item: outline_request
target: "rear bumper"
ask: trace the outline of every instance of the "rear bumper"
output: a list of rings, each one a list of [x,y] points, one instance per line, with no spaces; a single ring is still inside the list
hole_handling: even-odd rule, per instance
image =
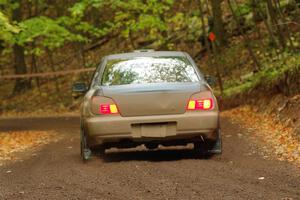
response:
[[[216,131],[219,127],[219,115],[218,111],[206,111],[204,112],[186,112],[185,114],[167,115],[141,116],[132,117],[112,116],[98,116],[89,118],[84,120],[84,128],[90,142],[93,143],[99,144],[111,142],[117,142],[123,140],[128,139],[134,142],[161,141],[183,139],[193,138],[203,136],[209,139],[216,139]]]

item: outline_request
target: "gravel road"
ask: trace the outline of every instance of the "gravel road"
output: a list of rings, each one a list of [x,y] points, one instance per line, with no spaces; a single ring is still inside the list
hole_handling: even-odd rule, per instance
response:
[[[300,199],[300,169],[286,162],[280,162],[273,159],[267,160],[260,155],[259,150],[250,143],[243,129],[226,118],[222,118],[221,123],[222,127],[224,151],[222,155],[214,156],[208,159],[197,158],[191,150],[174,148],[166,150],[146,151],[141,148],[134,151],[112,151],[102,156],[95,156],[86,164],[82,163],[79,156],[79,119],[75,117],[64,117],[56,118],[0,119],[0,131],[17,130],[54,130],[63,136],[59,142],[49,144],[43,147],[32,156],[24,155],[24,160],[13,162],[0,167],[0,199],[115,199],[204,199]]]

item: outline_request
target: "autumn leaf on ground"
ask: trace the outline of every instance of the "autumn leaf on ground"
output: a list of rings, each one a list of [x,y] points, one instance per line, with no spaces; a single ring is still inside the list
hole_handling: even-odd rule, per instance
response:
[[[15,154],[17,152],[22,152],[27,150],[31,150],[33,149],[54,141],[57,141],[59,138],[57,134],[53,132],[41,131],[12,131],[8,132],[0,132],[0,162],[6,160],[14,160],[16,159]]]
[[[273,117],[269,115],[256,112],[254,108],[250,106],[242,106],[237,108],[223,112],[222,115],[231,119],[236,122],[240,123],[249,130],[254,130],[250,133],[256,137],[271,146],[272,150],[266,153],[271,153],[275,155],[281,161],[285,160],[290,162],[294,162],[300,165],[300,141],[296,139],[293,135],[293,130],[291,127],[287,127],[282,124],[275,121]]]

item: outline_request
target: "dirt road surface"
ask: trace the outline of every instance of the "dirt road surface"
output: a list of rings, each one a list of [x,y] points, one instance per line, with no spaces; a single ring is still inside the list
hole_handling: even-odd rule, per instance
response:
[[[82,163],[79,156],[79,118],[75,117],[59,118],[51,118],[5,119],[0,120],[0,131],[17,130],[55,130],[64,137],[58,142],[49,144],[43,147],[33,156],[27,157],[22,161],[12,162],[0,167],[0,199],[139,199],[251,199],[300,199],[300,169],[288,163],[274,160],[265,160],[260,154],[260,150],[253,147],[245,135],[243,129],[237,125],[232,124],[228,119],[222,118],[222,123],[224,151],[222,155],[214,156],[209,159],[197,158],[189,149],[181,150],[176,149],[170,150],[115,152],[100,156],[96,156],[86,164]]]

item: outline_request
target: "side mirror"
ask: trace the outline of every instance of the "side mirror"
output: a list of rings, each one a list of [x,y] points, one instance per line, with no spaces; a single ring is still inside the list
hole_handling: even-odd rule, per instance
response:
[[[209,75],[205,75],[205,77],[204,77],[207,83],[211,86],[215,86],[216,82],[216,81],[215,77]]]
[[[88,88],[86,84],[81,82],[77,83],[74,83],[72,87],[72,92],[74,93],[81,94],[85,94],[83,93],[87,92]]]

